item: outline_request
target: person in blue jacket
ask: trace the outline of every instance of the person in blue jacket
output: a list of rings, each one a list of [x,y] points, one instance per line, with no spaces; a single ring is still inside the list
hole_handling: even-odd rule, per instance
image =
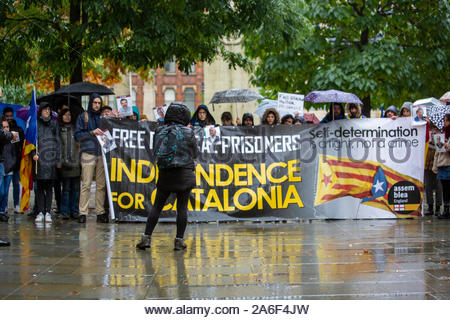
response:
[[[96,178],[95,208],[97,217],[97,222],[108,223],[109,219],[104,206],[105,197],[106,181],[100,144],[97,139],[97,135],[103,135],[103,131],[100,128],[100,121],[101,109],[103,101],[99,94],[93,93],[90,97],[88,106],[88,110],[80,115],[77,120],[74,135],[76,141],[80,143],[82,173],[81,174],[81,184],[79,206],[79,223],[85,223],[89,208],[90,190],[94,174]]]

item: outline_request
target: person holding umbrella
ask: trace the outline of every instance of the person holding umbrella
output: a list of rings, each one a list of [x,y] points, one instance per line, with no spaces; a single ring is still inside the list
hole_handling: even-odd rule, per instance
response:
[[[252,114],[250,113],[244,113],[242,117],[242,122],[239,117],[236,120],[237,125],[240,126],[254,126],[254,119]]]
[[[330,110],[326,115],[320,122],[321,123],[328,123],[334,120],[338,120],[347,119],[346,115],[345,114],[344,108],[341,103],[330,103]]]
[[[227,112],[223,112],[221,116],[222,126],[234,126],[232,116],[230,112],[226,111]]]

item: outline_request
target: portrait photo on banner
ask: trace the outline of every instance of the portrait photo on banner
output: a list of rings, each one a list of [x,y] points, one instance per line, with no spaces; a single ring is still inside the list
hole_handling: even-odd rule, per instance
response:
[[[115,143],[115,141],[111,134],[108,130],[105,130],[103,135],[97,135],[97,138],[103,151],[105,154],[113,150],[117,147]]]
[[[216,127],[213,125],[209,125],[211,126],[205,126],[204,131],[205,138],[206,138],[209,143],[213,143],[215,144],[220,143],[220,137],[221,133],[220,131],[220,127]]]
[[[129,96],[121,96],[116,98],[118,113],[119,111],[119,116],[129,116],[133,115],[133,112],[131,102],[131,97]]]
[[[436,148],[436,152],[447,152],[447,151],[444,145],[445,141],[445,134],[436,134],[433,136],[434,142],[434,144]]]
[[[427,117],[426,106],[423,106],[419,105],[417,106],[413,106],[412,109],[411,118],[412,116],[413,123],[422,122],[426,121],[425,120],[425,117]]]
[[[159,106],[153,109],[153,111],[156,121],[160,122],[164,122],[165,113],[166,113],[168,106],[162,105],[164,106]]]

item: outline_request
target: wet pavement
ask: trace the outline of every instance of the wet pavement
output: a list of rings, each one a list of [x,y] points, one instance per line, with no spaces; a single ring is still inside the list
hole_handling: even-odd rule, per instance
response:
[[[0,238],[8,237],[12,247],[0,247],[0,298],[5,299],[450,299],[450,220],[438,220],[434,218],[411,220],[365,220],[313,221],[278,223],[211,223],[189,224],[185,237],[188,248],[183,252],[173,252],[174,224],[166,223],[157,225],[152,241],[152,248],[145,251],[136,251],[135,245],[144,229],[144,224],[96,224],[94,216],[89,216],[86,226],[73,221],[55,221],[50,225],[37,225],[25,215],[13,215],[8,223],[0,223]]]

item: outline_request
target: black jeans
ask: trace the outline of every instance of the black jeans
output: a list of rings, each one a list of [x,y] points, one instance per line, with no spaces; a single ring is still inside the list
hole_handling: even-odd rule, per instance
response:
[[[427,203],[429,208],[434,206],[434,198],[436,201],[436,207],[440,207],[442,204],[442,194],[443,196],[441,180],[437,180],[437,175],[430,170],[425,169],[424,174],[424,184]],[[433,191],[435,191],[435,198],[433,192]]]
[[[53,185],[54,191],[55,199],[57,207],[57,211],[60,212],[61,210],[62,191],[61,189],[62,187],[62,179],[58,176],[59,177],[55,180],[54,181],[54,187]]]
[[[443,199],[445,207],[450,205],[450,180],[440,180],[440,181],[442,185]]]
[[[183,238],[184,234],[187,224],[187,208],[190,192],[191,194],[191,189],[179,192],[176,192],[177,198],[177,220],[176,218],[177,229],[176,238]],[[172,192],[163,190],[157,189],[156,195],[155,202],[146,222],[145,234],[151,236],[154,229],[158,221],[161,211],[164,206],[167,199]]]
[[[44,214],[48,212],[49,213],[51,212],[52,196],[52,190],[54,185],[54,181],[52,180],[37,180],[36,195],[37,206],[38,212],[42,212]]]

